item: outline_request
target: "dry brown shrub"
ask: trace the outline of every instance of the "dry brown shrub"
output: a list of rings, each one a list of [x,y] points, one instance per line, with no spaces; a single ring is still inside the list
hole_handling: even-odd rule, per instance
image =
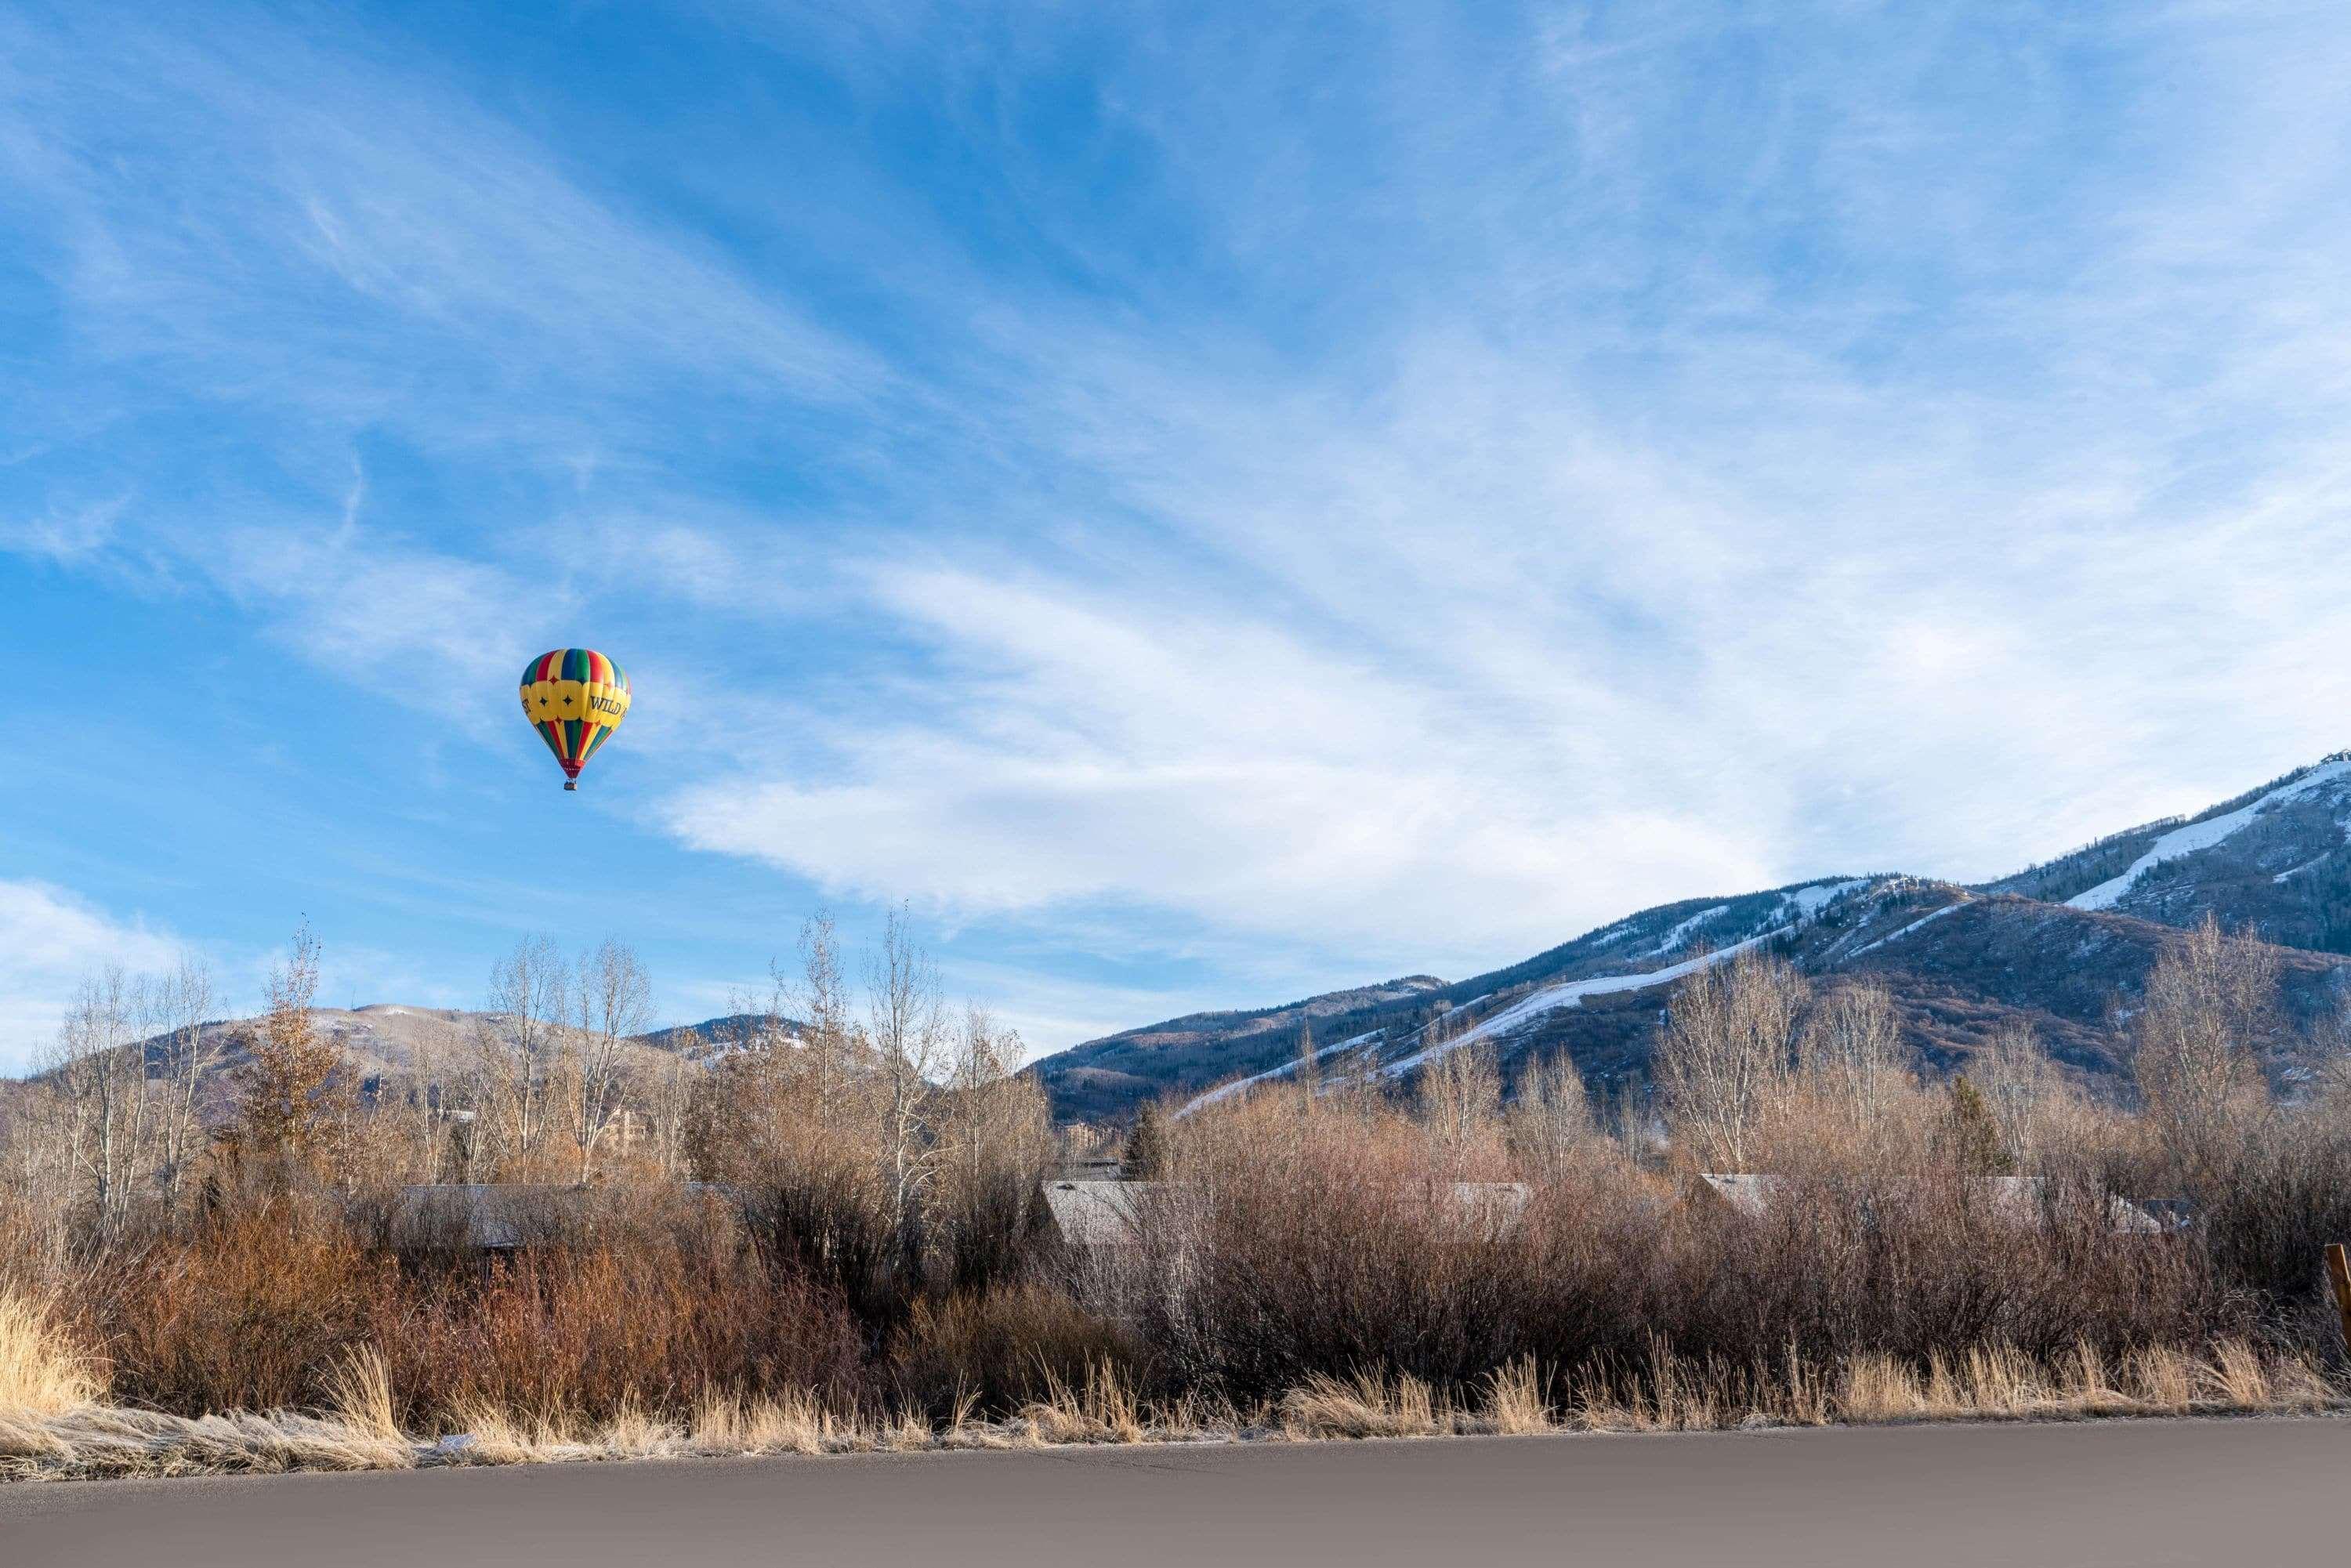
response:
[[[105,1276],[106,1286],[90,1302],[89,1312],[113,1362],[116,1394],[130,1402],[193,1415],[230,1410],[262,1411],[319,1403],[324,1392],[320,1378],[343,1348],[364,1339],[376,1307],[394,1287],[395,1270],[388,1258],[371,1257],[315,1206],[276,1201],[204,1227],[189,1237],[152,1239]]]
[[[747,1253],[716,1254],[647,1242],[633,1248],[549,1249],[492,1264],[482,1278],[442,1274],[405,1284],[402,1309],[383,1328],[380,1341],[413,1419],[442,1427],[462,1423],[461,1410],[486,1408],[530,1413],[545,1419],[611,1420],[630,1407],[684,1416],[721,1396],[756,1398],[813,1389],[829,1397],[851,1398],[859,1384],[862,1344],[853,1322],[832,1296],[792,1276],[769,1270]]]
[[[1143,1358],[1133,1336],[1113,1322],[1084,1310],[1067,1291],[1042,1281],[1032,1281],[951,1296],[942,1302],[917,1301],[889,1360],[889,1379],[902,1404],[944,1420],[963,1407],[988,1415],[1007,1415],[1039,1400],[1050,1400],[1054,1388],[1082,1387],[1097,1367],[1113,1367],[1123,1385],[1139,1384]]]

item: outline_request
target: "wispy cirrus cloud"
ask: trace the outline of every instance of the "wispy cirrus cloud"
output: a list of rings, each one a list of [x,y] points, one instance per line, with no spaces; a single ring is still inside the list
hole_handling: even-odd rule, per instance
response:
[[[502,706],[514,643],[611,636],[646,695],[629,737],[660,759],[649,817],[674,843],[809,894],[923,897],[946,927],[996,933],[984,971],[1061,998],[1036,1017],[1088,1018],[1217,977],[1285,995],[1389,970],[1500,963],[1647,903],[1844,870],[1983,876],[2135,819],[2202,803],[2340,744],[2351,609],[2326,567],[2351,540],[2351,334],[2344,35],[2306,6],[2089,8],[2032,19],[1936,8],[1677,5],[1634,14],[1569,5],[1276,19],[1211,6],[1104,13],[726,6],[672,22],[664,43],[728,27],[707,121],[676,100],[579,107],[553,79],[506,95],[452,44],[246,22],[204,38],[143,20],[108,55],[73,28],[12,23],[0,144],[84,392],[41,414],[15,516],[64,519],[118,452],[135,501],[65,552],[78,570],[146,550],[329,670],[389,665]],[[224,478],[215,449],[267,454]]]
[[[85,977],[112,964],[131,971],[165,969],[177,961],[181,949],[175,938],[139,919],[120,920],[62,888],[35,881],[0,878],[0,1073],[18,1074],[34,1069],[57,1039],[74,987]]]

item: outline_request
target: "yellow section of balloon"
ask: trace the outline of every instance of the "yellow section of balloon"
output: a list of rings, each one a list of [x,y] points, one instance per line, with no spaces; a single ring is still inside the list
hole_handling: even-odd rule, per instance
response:
[[[617,728],[630,706],[630,693],[624,688],[611,685],[574,680],[538,681],[521,687],[521,700],[527,717],[535,725],[553,720],[580,719],[593,722],[606,728]]]

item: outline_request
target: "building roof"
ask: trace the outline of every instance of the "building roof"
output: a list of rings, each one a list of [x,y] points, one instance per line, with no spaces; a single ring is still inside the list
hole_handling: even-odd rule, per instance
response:
[[[2018,1225],[2036,1225],[2043,1219],[2049,1184],[2046,1176],[1996,1176],[1970,1178],[1969,1187],[1985,1198],[1993,1215]],[[1701,1173],[1701,1187],[1750,1218],[1762,1217],[1789,1186],[1789,1177],[1772,1174],[1745,1173]],[[2110,1228],[2116,1234],[2158,1234],[2179,1227],[2127,1198],[2109,1194],[2106,1200]]]
[[[1068,1179],[1045,1182],[1042,1190],[1062,1241],[1075,1247],[1131,1246],[1141,1239],[1141,1216],[1150,1205],[1177,1194],[1196,1194],[1199,1189],[1189,1183]],[[1520,1220],[1531,1189],[1524,1183],[1435,1181],[1411,1184],[1405,1189],[1439,1197],[1490,1239],[1510,1233]]]

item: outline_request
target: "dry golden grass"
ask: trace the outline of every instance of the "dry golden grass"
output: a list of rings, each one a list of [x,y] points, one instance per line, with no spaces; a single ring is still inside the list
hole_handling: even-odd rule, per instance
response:
[[[629,1406],[597,1422],[568,1413],[468,1403],[449,1413],[455,1435],[430,1440],[402,1432],[386,1362],[371,1347],[347,1353],[327,1380],[328,1404],[320,1412],[235,1412],[193,1417],[100,1405],[97,1376],[41,1314],[20,1307],[3,1330],[11,1359],[0,1375],[15,1403],[0,1409],[0,1478],[61,1478],[572,1462],[668,1457],[995,1448],[1084,1444],[1401,1438],[1467,1434],[1716,1430],[1738,1427],[2314,1411],[2351,1404],[2309,1363],[2241,1341],[2220,1341],[2199,1354],[2166,1347],[2142,1347],[2115,1369],[2086,1344],[2045,1363],[1994,1343],[1917,1365],[1881,1355],[1855,1356],[1827,1375],[1795,1359],[1765,1380],[1663,1352],[1623,1375],[1582,1374],[1564,1419],[1545,1397],[1546,1378],[1531,1361],[1514,1361],[1489,1376],[1478,1405],[1458,1406],[1426,1382],[1403,1374],[1311,1377],[1264,1408],[1249,1413],[1189,1396],[1165,1406],[1146,1406],[1107,1362],[1077,1386],[1049,1378],[1047,1395],[1005,1420],[975,1419],[967,1398],[941,1424],[914,1410],[838,1410],[810,1392],[756,1399],[707,1398],[682,1423]]]
[[[1453,1430],[1453,1410],[1439,1402],[1428,1384],[1406,1374],[1389,1378],[1367,1370],[1343,1379],[1315,1375],[1280,1400],[1279,1410],[1283,1434],[1296,1439],[1427,1437]]]
[[[1146,1439],[1147,1425],[1137,1398],[1113,1365],[1105,1362],[1089,1367],[1083,1387],[1074,1389],[1048,1371],[1046,1397],[1028,1404],[1018,1419],[1027,1424],[1027,1437],[1041,1444],[1136,1443]]]
[[[99,1401],[106,1394],[106,1382],[95,1360],[71,1341],[45,1303],[17,1294],[0,1294],[0,1420],[57,1416]]]
[[[386,1444],[403,1444],[407,1441],[399,1426],[389,1368],[381,1353],[371,1345],[349,1349],[336,1363],[327,1378],[328,1409],[350,1429]]]
[[[1553,1430],[1552,1414],[1544,1394],[1543,1380],[1531,1358],[1520,1358],[1502,1366],[1489,1376],[1483,1412],[1485,1429],[1499,1435],[1529,1435]]]
[[[687,1437],[695,1451],[712,1454],[815,1454],[831,1451],[840,1435],[836,1416],[811,1394],[799,1393],[767,1399],[710,1398],[697,1409]]]

